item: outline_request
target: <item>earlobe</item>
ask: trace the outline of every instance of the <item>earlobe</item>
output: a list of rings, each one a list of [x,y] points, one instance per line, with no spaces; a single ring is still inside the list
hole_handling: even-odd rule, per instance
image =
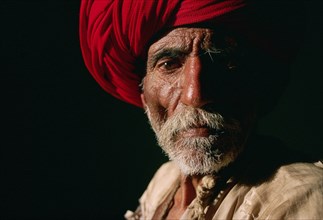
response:
[[[144,93],[144,82],[146,77],[143,77],[143,78],[139,86],[141,87],[141,92],[140,96],[142,103],[143,108],[146,109],[146,102],[145,97],[143,93]]]
[[[140,96],[144,109],[146,109],[146,102],[145,97],[143,93],[141,93]]]

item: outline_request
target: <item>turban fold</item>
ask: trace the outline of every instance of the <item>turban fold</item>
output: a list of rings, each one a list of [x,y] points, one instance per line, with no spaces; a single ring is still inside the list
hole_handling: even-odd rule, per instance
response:
[[[83,56],[86,66],[95,79],[105,91],[117,98],[142,108],[139,85],[142,79],[144,72],[138,70],[138,60],[145,61],[147,54],[147,50],[152,39],[157,33],[165,29],[185,25],[210,22],[216,22],[224,17],[229,17],[228,20],[233,28],[240,32],[243,32],[252,41],[268,50],[273,50],[273,45],[277,46],[281,41],[281,32],[278,34],[271,30],[267,31],[271,28],[254,19],[253,20],[253,26],[246,17],[241,17],[241,13],[235,13],[245,9],[247,5],[247,0],[82,0],[80,10],[80,43]],[[286,56],[286,51],[291,51],[284,46],[280,48],[279,56]],[[239,17],[233,17],[238,14]]]

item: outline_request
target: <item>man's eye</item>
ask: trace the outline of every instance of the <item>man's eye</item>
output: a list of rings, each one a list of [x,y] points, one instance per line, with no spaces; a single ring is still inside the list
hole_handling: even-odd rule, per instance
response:
[[[167,60],[161,60],[161,61],[157,63],[157,68],[162,71],[172,71],[177,69],[181,67],[182,65],[181,61],[179,60],[181,59],[169,59]]]

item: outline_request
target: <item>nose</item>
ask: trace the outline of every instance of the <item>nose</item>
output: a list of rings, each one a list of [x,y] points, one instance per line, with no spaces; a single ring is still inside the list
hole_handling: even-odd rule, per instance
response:
[[[197,108],[199,108],[203,106],[209,102],[206,97],[203,91],[205,91],[205,88],[202,88],[206,85],[202,82],[202,76],[203,72],[202,70],[203,66],[201,60],[199,56],[194,56],[187,58],[187,59],[184,65],[182,77],[183,77],[181,81],[182,83],[182,88],[180,100],[185,105]]]

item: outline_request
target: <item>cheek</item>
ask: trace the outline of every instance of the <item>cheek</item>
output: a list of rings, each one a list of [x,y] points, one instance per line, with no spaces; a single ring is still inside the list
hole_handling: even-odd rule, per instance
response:
[[[158,77],[147,76],[146,80],[145,78],[144,94],[146,102],[151,111],[155,111],[162,112],[172,112],[172,111],[176,105],[179,95],[179,90],[176,86],[175,84]]]
[[[163,106],[169,111],[171,111],[174,107],[175,104],[179,93],[179,89],[176,88],[174,84],[166,83],[165,83],[163,87],[160,88],[159,95],[159,100],[162,106]]]

